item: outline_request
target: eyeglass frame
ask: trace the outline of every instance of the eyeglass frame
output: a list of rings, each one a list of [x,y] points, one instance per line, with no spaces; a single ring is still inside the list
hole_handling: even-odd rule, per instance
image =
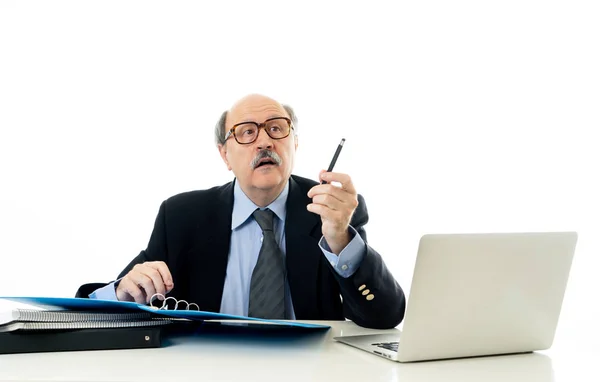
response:
[[[254,143],[258,138],[260,131],[260,129],[264,129],[267,134],[271,139],[278,140],[284,139],[288,137],[294,129],[294,127],[291,119],[286,117],[274,117],[268,119],[261,123],[259,123],[252,121],[247,121],[235,124],[232,127],[225,136],[224,141],[228,141],[229,137],[233,135],[236,142],[239,144],[245,145]],[[239,141],[234,133],[235,129],[239,126],[245,124],[253,124],[257,126],[257,133],[255,138],[251,142],[247,142],[243,143]],[[277,138],[272,137],[266,128],[266,124],[271,121],[281,119],[286,120],[289,126],[289,130],[287,134],[283,137]]]

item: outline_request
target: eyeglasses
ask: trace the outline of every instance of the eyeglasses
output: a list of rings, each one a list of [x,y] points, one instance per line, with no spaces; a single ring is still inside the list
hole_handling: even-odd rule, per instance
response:
[[[293,127],[290,119],[285,117],[274,117],[276,118],[271,118],[260,124],[255,122],[245,122],[234,125],[225,136],[225,141],[233,134],[236,141],[240,144],[250,144],[257,140],[261,128],[264,128],[266,132],[272,139],[277,140],[285,138],[289,135]]]

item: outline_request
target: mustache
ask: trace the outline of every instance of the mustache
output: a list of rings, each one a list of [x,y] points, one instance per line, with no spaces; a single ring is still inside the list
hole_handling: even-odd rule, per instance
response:
[[[281,165],[282,161],[281,157],[276,153],[270,150],[261,150],[252,161],[251,163],[251,167],[252,169],[256,169],[259,164],[260,161],[266,158],[271,159],[277,166]]]

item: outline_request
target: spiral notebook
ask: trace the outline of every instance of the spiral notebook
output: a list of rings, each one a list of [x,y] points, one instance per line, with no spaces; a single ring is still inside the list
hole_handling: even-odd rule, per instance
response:
[[[18,308],[7,312],[0,312],[0,326],[14,321],[29,322],[64,322],[111,321],[115,320],[124,321],[145,320],[150,319],[154,316],[149,312],[109,312],[87,311],[55,310],[27,309]]]
[[[59,311],[51,310],[15,309],[7,314],[0,314],[0,333],[19,330],[24,331],[40,331],[115,328],[128,328],[137,327],[160,326],[171,324],[173,321],[167,318],[157,317],[147,312],[122,312],[116,313],[72,311],[60,310]]]

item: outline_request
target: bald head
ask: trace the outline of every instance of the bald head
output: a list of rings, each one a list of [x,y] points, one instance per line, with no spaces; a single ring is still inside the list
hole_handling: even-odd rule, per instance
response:
[[[256,108],[262,105],[267,105],[272,104],[277,105],[281,108],[281,104],[275,100],[269,97],[259,94],[249,94],[235,102],[232,106],[228,111],[233,113],[239,109]]]
[[[287,115],[292,121],[294,128],[294,135],[297,135],[297,118],[293,110],[290,106],[283,104],[269,97],[259,94],[250,94],[240,99],[233,104],[230,109],[223,112],[215,128],[215,144],[220,145],[225,144],[225,136],[231,127],[237,123],[250,120],[244,118],[257,113],[270,113],[274,116]],[[263,121],[254,121],[258,123]]]

